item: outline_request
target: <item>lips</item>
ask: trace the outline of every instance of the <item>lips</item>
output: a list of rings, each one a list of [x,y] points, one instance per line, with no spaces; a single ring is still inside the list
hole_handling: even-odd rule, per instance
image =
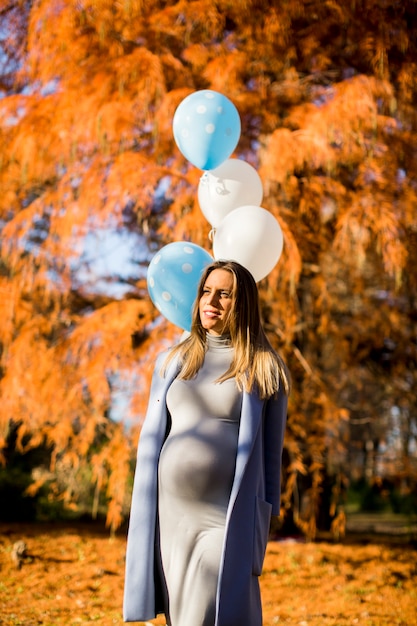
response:
[[[204,310],[203,312],[206,317],[211,318],[215,318],[219,317],[220,314],[217,312],[209,310]]]

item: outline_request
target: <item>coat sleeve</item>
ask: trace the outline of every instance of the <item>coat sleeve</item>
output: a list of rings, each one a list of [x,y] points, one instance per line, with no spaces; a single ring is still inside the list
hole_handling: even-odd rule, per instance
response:
[[[272,506],[272,515],[279,515],[280,511],[281,480],[282,455],[287,415],[287,410],[288,398],[281,385],[280,389],[276,397],[271,398],[266,402],[264,417],[264,452],[265,474],[265,492],[266,499]]]
[[[159,373],[162,355],[157,360],[151,386],[147,413],[141,432],[138,446],[137,459],[132,497],[126,556],[126,565],[123,609],[124,621],[138,621],[154,618],[158,611],[155,572],[155,556],[154,552],[157,509],[157,464],[166,429],[166,412],[164,398],[166,387]]]

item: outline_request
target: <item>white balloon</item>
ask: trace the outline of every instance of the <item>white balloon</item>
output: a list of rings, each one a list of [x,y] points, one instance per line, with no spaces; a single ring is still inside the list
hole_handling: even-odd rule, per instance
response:
[[[263,193],[262,182],[256,170],[248,163],[240,159],[228,159],[216,168],[208,171],[201,177],[198,189],[198,201],[203,214],[213,227],[217,227],[225,216],[233,210],[244,205],[251,205],[258,206],[262,203]]]
[[[261,207],[248,205],[240,207],[232,211],[223,219],[214,233],[213,246],[213,255],[216,260],[235,260],[251,272],[256,282],[265,277],[274,267],[280,258],[283,247],[283,236],[281,228],[275,217],[268,211]]]

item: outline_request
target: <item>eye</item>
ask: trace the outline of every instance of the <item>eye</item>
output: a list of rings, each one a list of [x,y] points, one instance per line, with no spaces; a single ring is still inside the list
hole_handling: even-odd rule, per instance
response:
[[[221,297],[227,298],[231,297],[231,293],[228,291],[222,291],[221,293]]]

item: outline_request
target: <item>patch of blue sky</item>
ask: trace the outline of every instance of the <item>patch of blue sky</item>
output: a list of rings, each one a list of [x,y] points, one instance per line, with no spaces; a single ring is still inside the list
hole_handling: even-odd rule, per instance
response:
[[[50,80],[44,84],[38,81],[36,81],[25,86],[21,93],[28,96],[37,93],[43,96],[51,95],[57,92],[60,84],[59,80],[56,78]]]
[[[0,110],[0,115],[2,118],[2,125],[6,127],[16,126],[24,116],[26,113],[26,107],[22,106],[18,106],[14,113],[15,114],[11,114],[4,116],[1,113],[1,107]]]
[[[153,254],[150,250],[146,235],[126,229],[99,228],[86,234],[81,243],[83,251],[79,257],[73,259],[71,263],[72,275],[74,282],[82,286],[84,291],[92,293],[105,295],[121,300],[127,293],[132,291],[134,282],[146,277],[148,264]]]

